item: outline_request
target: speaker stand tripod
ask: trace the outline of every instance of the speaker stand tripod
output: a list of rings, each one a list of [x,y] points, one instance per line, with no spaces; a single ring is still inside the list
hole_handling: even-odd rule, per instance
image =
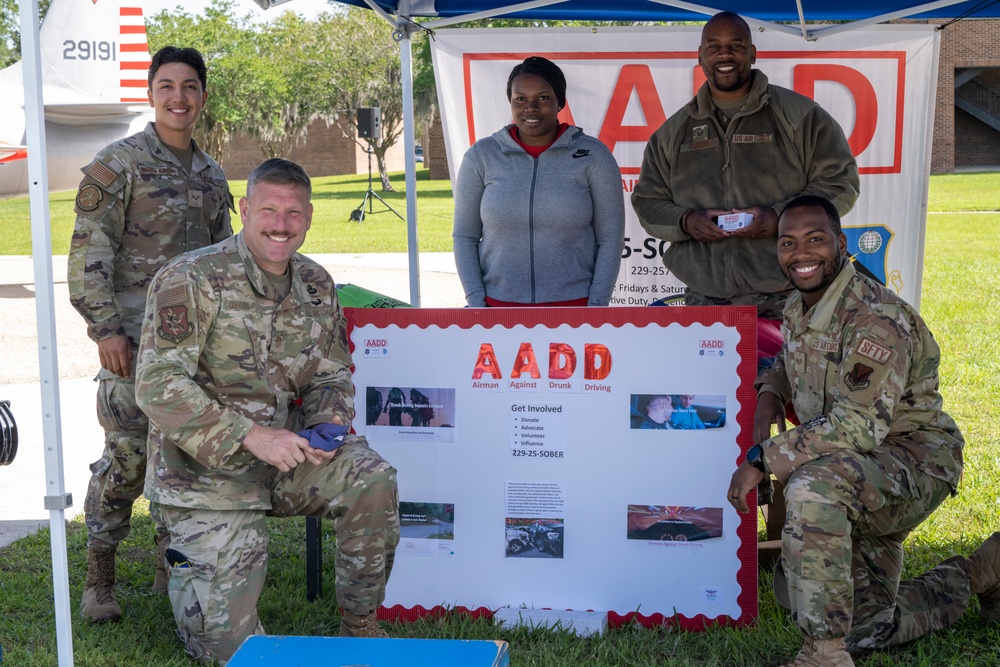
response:
[[[368,156],[368,186],[363,200],[359,206],[350,213],[350,220],[355,221],[360,224],[364,219],[366,213],[364,209],[367,203],[368,209],[367,214],[388,212],[386,211],[373,211],[374,200],[377,199],[387,209],[401,219],[406,220],[379,195],[372,190],[372,154],[373,152],[370,140],[366,151]]]

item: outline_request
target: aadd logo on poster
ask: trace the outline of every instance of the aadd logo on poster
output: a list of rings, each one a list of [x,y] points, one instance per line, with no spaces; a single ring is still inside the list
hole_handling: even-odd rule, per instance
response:
[[[530,342],[522,342],[513,359],[506,387],[510,391],[545,392],[590,392],[613,393],[613,386],[608,380],[612,370],[612,353],[606,345],[598,343],[588,343],[583,346],[583,364],[582,373],[578,373],[578,353],[570,344],[559,342],[549,342],[549,360],[546,378],[543,379],[534,347]],[[481,343],[472,374],[472,389],[499,391],[504,377],[493,343]]]

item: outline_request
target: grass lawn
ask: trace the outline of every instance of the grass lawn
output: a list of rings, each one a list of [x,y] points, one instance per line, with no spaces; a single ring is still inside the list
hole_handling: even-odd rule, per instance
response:
[[[365,206],[366,218],[360,224],[350,220],[351,213],[363,202],[367,186],[367,175],[315,177],[313,196],[315,210],[312,228],[302,249],[304,253],[340,253],[407,252],[406,224],[376,199],[370,208]],[[1000,203],[996,195],[1000,188],[1000,172],[977,174],[940,175],[931,177],[928,211],[935,212],[999,211]],[[451,229],[454,206],[450,184],[448,180],[430,180],[426,168],[417,171],[418,209],[418,246],[421,252],[450,252],[452,248]],[[0,248],[0,255],[31,255],[31,235],[28,197],[0,199],[0,227],[4,232]],[[53,254],[62,255],[68,252],[75,216],[73,210],[75,192],[54,193],[50,198],[50,214]],[[375,191],[402,216],[406,218],[405,183],[403,174],[398,172],[391,175],[395,192],[380,193],[376,180]],[[245,194],[246,181],[232,181],[230,185],[236,200]],[[236,230],[240,227],[238,215],[233,215],[233,223]]]
[[[367,174],[313,178],[313,194],[314,214],[312,227],[302,248],[303,253],[342,253],[407,252],[407,224],[377,200],[373,200],[370,214],[365,206],[366,217],[360,224],[350,220],[351,213],[362,203],[367,187]],[[446,180],[429,180],[426,168],[417,172],[418,188],[418,246],[422,252],[451,252],[453,204],[450,182]],[[0,255],[31,255],[31,236],[29,202],[27,197],[0,199],[0,229],[4,230],[0,246]],[[50,219],[53,255],[67,255],[75,219],[74,206],[75,191],[51,194],[50,199]],[[405,219],[407,213],[405,195],[405,181],[402,173],[393,173],[391,179],[396,192],[381,192],[377,178],[373,186],[374,191]],[[230,186],[237,202],[245,193],[246,181],[231,181]],[[232,215],[235,232],[240,228],[239,214]]]
[[[1000,174],[934,178],[931,185],[932,212],[928,217],[922,312],[942,348],[941,384],[947,410],[957,419],[966,437],[966,468],[960,495],[947,501],[906,541],[906,576],[913,576],[954,553],[968,554],[1000,524],[1000,431],[1000,313],[994,291],[1000,277],[1000,215],[967,211],[999,208],[978,194],[1000,191]],[[579,639],[560,632],[496,630],[488,620],[474,621],[459,614],[388,627],[392,637],[503,639],[511,643],[512,665],[552,667],[737,666],[769,667],[786,663],[798,649],[799,638],[787,614],[775,605],[767,573],[761,573],[760,614],[756,627],[741,629],[713,628],[697,633],[621,627],[600,638]],[[116,667],[123,665],[190,665],[173,633],[173,622],[167,600],[149,596],[154,552],[151,521],[143,506],[136,514],[132,536],[120,548],[118,593],[126,613],[122,624],[100,627],[74,621],[73,638],[77,666]],[[0,550],[0,639],[5,665],[48,667],[57,664],[48,530]],[[272,634],[335,635],[340,620],[332,594],[332,547],[326,535],[327,595],[313,604],[305,601],[304,520],[274,520],[271,525],[271,561],[259,611],[267,631]],[[899,649],[869,653],[856,661],[864,667],[1000,665],[1000,626],[984,626],[977,620],[975,603],[954,627]],[[75,619],[85,573],[85,528],[80,520],[69,525],[70,592]],[[435,207],[426,227],[450,227],[450,194],[445,184],[423,199]],[[328,214],[330,225],[346,225],[344,212],[360,202],[365,183],[359,180],[346,195],[331,194],[332,200],[346,199],[343,211]],[[395,224],[390,213],[351,228],[371,232],[379,225]],[[344,251],[361,252],[369,246],[324,246],[312,252]],[[437,184],[421,181],[421,194]],[[338,178],[331,188],[349,187]]]

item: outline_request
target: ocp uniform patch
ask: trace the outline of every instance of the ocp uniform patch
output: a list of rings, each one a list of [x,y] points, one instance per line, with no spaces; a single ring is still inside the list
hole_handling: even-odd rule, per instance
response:
[[[159,324],[156,331],[160,337],[176,344],[189,337],[194,331],[193,323],[189,323],[187,307],[182,305],[160,308],[158,312]]]
[[[865,389],[870,386],[870,377],[874,369],[859,362],[856,362],[853,367],[845,376],[844,381],[850,391],[857,391]]]
[[[96,159],[86,170],[85,174],[107,188],[112,184],[117,176],[117,174],[120,170],[118,161],[113,161],[113,165],[109,166]]]
[[[195,325],[190,319],[190,311],[187,305],[187,292],[183,284],[162,290],[155,294],[157,347],[168,347],[177,345],[191,337],[195,331]]]
[[[80,188],[76,197],[76,205],[82,211],[89,212],[97,209],[100,203],[103,198],[103,194],[101,190],[97,185],[91,184],[86,184]]]
[[[895,354],[890,348],[867,337],[863,337],[850,348],[841,368],[841,381],[845,397],[862,404],[870,404],[880,390],[893,368],[892,364]]]

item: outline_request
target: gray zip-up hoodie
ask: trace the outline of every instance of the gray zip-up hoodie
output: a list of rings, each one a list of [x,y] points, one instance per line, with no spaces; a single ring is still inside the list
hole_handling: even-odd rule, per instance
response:
[[[589,306],[608,306],[616,283],[624,244],[624,203],[619,165],[605,145],[572,125],[535,160],[511,137],[509,125],[489,137],[477,141],[465,154],[455,187],[454,256],[469,306],[485,307],[485,297],[516,303],[542,303],[587,298]]]

